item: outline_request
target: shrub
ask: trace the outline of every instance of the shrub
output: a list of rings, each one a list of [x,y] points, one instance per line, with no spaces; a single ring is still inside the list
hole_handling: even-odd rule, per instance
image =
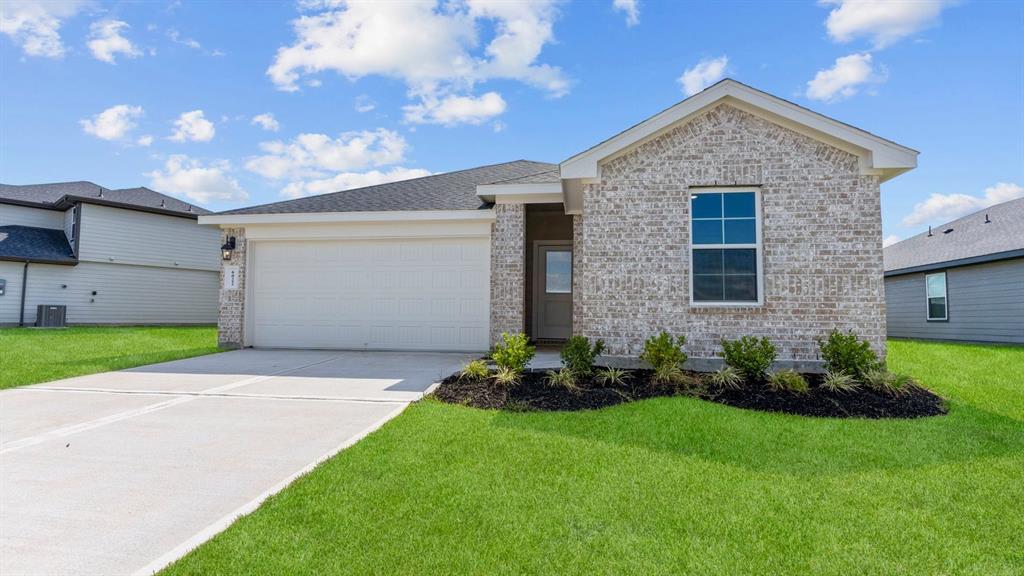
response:
[[[843,332],[833,329],[829,334],[827,340],[823,342],[819,341],[820,352],[828,371],[841,372],[848,374],[860,381],[867,373],[882,367],[879,359],[866,340],[860,340],[853,331]]]
[[[737,340],[731,341],[723,339],[721,343],[723,350],[722,355],[726,364],[740,371],[748,380],[762,382],[767,379],[768,371],[774,362],[777,354],[775,346],[766,338],[758,338],[750,336],[745,336]]]
[[[464,365],[460,372],[459,378],[463,380],[478,380],[488,377],[490,372],[487,362],[484,360],[475,360]]]
[[[622,386],[632,377],[629,373],[622,369],[613,367],[609,367],[598,371],[597,381],[606,386]]]
[[[900,374],[894,374],[883,369],[876,369],[868,372],[863,376],[862,380],[867,387],[880,391],[887,392],[891,394],[902,394],[914,381],[908,376]]]
[[[580,389],[577,383],[577,375],[571,370],[566,368],[561,370],[550,370],[546,372],[546,380],[549,386],[562,388],[576,393]]]
[[[502,386],[509,387],[519,383],[521,378],[521,373],[506,367],[499,368],[493,375],[493,378],[496,383]]]
[[[802,394],[809,392],[809,384],[804,377],[795,371],[787,369],[788,370],[782,370],[772,374],[769,379],[769,386],[773,389],[779,391],[787,391]]]
[[[524,371],[526,366],[535,355],[535,347],[529,345],[527,336],[522,333],[511,335],[503,332],[502,337],[503,342],[495,345],[491,357],[499,369],[505,369],[520,374]]]
[[[827,390],[834,392],[849,392],[858,388],[858,384],[854,377],[844,372],[839,372],[829,371],[825,373],[821,386]]]
[[[711,382],[717,386],[724,389],[740,389],[743,383],[743,376],[741,372],[735,368],[730,366],[726,366],[712,373],[710,373],[708,377]]]
[[[568,369],[581,376],[589,376],[593,371],[593,366],[596,359],[603,351],[605,346],[604,341],[599,339],[592,345],[587,337],[577,335],[569,338],[560,353],[563,365]]]
[[[653,379],[656,383],[677,385],[688,384],[690,380],[679,364],[666,363],[659,366],[655,369]]]
[[[681,370],[688,356],[682,350],[686,340],[684,335],[674,338],[663,330],[659,335],[648,338],[644,344],[644,349],[639,358],[648,363],[656,371],[668,366],[676,366]]]

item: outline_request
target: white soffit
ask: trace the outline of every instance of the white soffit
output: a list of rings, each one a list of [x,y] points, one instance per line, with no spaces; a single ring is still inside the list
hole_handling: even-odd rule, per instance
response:
[[[547,182],[543,183],[517,183],[477,185],[475,194],[484,201],[498,204],[505,203],[561,203],[563,199],[562,182]]]
[[[199,225],[219,225],[223,227],[252,224],[340,223],[407,222],[469,221],[484,222],[494,222],[495,214],[493,210],[425,210],[421,211],[333,212],[301,213],[229,214],[199,215]]]
[[[808,136],[852,153],[861,158],[862,173],[877,175],[884,181],[916,167],[918,152],[865,131],[835,120],[730,79],[726,79],[597,145],[561,163],[561,178],[591,180],[599,177],[599,163],[628,152],[637,146],[663,133],[681,122],[686,121],[714,106],[726,103]]]

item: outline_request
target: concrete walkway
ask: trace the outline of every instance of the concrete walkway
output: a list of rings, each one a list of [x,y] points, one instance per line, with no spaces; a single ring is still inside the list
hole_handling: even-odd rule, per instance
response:
[[[473,356],[467,354],[243,350],[132,369],[69,379],[0,392],[0,574],[151,574],[228,526],[236,518],[255,509],[261,501],[319,463],[376,429]]]

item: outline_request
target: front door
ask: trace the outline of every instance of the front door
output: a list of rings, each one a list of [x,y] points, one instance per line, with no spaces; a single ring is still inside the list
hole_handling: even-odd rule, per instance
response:
[[[572,243],[538,243],[535,249],[534,300],[534,338],[538,340],[553,339],[568,339],[572,334]]]

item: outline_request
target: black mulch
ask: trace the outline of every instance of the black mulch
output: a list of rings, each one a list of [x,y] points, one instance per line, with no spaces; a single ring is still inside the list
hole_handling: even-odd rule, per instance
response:
[[[579,388],[574,390],[548,385],[545,373],[525,372],[521,383],[507,388],[499,385],[489,379],[477,380],[460,379],[457,374],[446,378],[436,390],[433,396],[444,402],[478,408],[517,411],[571,411],[602,408],[645,398],[686,395],[745,409],[819,417],[912,418],[940,415],[947,412],[945,401],[930,391],[913,384],[897,394],[863,387],[846,393],[831,392],[819,386],[820,375],[804,374],[811,386],[807,394],[773,390],[761,384],[745,384],[739,389],[722,389],[701,381],[701,374],[689,373],[694,382],[683,386],[658,384],[651,379],[652,371],[636,370],[629,372],[630,378],[624,385],[604,386],[592,380],[579,382]]]

